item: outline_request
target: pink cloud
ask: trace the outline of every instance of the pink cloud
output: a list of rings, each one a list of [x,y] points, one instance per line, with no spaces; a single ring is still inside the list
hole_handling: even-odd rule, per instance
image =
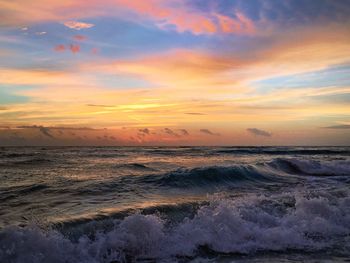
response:
[[[71,29],[79,30],[83,29],[87,29],[92,27],[95,25],[93,24],[87,23],[75,21],[69,21],[62,23],[67,27]]]
[[[255,23],[238,10],[231,10],[232,16],[226,16],[218,12],[214,4],[210,10],[206,11],[200,10],[190,5],[188,0],[152,0],[142,1],[120,0],[52,0],[48,6],[45,0],[37,0],[33,3],[19,0],[12,0],[12,9],[5,10],[7,15],[4,19],[10,24],[17,24],[36,23],[46,21],[65,21],[63,24],[70,29],[81,30],[93,27],[94,24],[80,21],[78,20],[94,17],[112,16],[142,23],[146,21],[150,21],[160,28],[165,30],[174,29],[179,32],[190,32],[194,34],[212,34],[216,33],[233,34],[248,34],[254,32]]]
[[[73,38],[74,40],[79,41],[83,41],[87,40],[87,37],[83,35],[75,35]]]
[[[147,18],[153,20],[161,28],[167,29],[170,26],[174,26],[177,31],[181,32],[188,31],[192,32],[196,34],[209,33],[213,33],[217,31],[217,26],[213,20],[207,14],[198,12],[191,10],[186,6],[182,0],[173,0],[168,2],[157,0],[143,1],[139,1],[117,0],[118,3],[124,7],[134,12],[142,15]]]
[[[159,0],[139,1],[117,0],[115,1],[123,7],[154,21],[158,27],[165,29],[173,26],[179,32],[183,32],[188,31],[197,34],[229,33],[242,34],[253,33],[255,27],[253,22],[241,12],[233,10],[234,18],[232,17],[222,15],[215,12],[204,12],[193,9],[187,5],[184,0],[175,0],[165,1]]]
[[[72,53],[78,53],[80,50],[80,45],[72,44],[69,46],[69,50],[70,49]]]
[[[254,33],[255,29],[254,23],[248,18],[243,14],[239,12],[235,13],[236,18],[234,19],[230,17],[219,14],[215,14],[215,15],[218,20],[218,26],[220,31],[224,33],[236,33],[247,34]]]
[[[58,52],[62,52],[66,50],[66,47],[62,44],[58,44],[60,45],[56,45],[54,48],[54,50]]]

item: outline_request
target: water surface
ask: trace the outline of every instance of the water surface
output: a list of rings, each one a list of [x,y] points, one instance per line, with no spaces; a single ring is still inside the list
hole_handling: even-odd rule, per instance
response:
[[[350,147],[117,147],[10,147],[0,149],[0,262],[186,262],[255,262],[344,261],[350,258]]]

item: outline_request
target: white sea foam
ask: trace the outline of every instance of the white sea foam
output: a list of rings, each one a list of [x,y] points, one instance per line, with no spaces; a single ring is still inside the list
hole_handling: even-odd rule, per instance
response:
[[[79,262],[94,263],[125,262],[131,259],[152,258],[164,261],[177,260],[178,257],[195,256],[200,247],[205,247],[215,252],[228,253],[253,253],[261,251],[284,251],[288,249],[297,249],[305,252],[316,251],[337,246],[343,249],[343,253],[349,253],[350,246],[345,237],[350,235],[350,199],[348,190],[335,194],[323,193],[315,194],[298,192],[267,196],[254,195],[232,200],[226,199],[214,199],[209,205],[201,207],[193,218],[187,218],[182,222],[172,226],[156,215],[148,215],[134,214],[120,221],[115,221],[112,230],[97,232],[94,237],[82,236],[76,241],[72,241],[55,231],[43,231],[36,227],[29,227],[25,228],[11,227],[4,229],[0,232],[0,263],[36,263],[40,262],[61,263]]]

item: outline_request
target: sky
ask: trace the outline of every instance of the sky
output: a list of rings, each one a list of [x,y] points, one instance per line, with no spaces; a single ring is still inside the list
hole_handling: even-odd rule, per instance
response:
[[[172,145],[350,145],[350,0],[143,0],[10,0],[0,0],[0,146],[53,145]]]

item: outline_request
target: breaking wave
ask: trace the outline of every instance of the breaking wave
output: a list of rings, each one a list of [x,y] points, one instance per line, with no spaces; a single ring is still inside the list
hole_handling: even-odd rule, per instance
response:
[[[350,245],[349,241],[350,229],[350,204],[349,189],[334,193],[303,193],[297,192],[272,195],[252,195],[232,200],[215,198],[207,205],[201,206],[193,217],[186,218],[179,223],[171,223],[171,218],[157,214],[145,215],[139,213],[128,216],[120,220],[113,220],[106,229],[97,228],[104,222],[95,222],[96,230],[73,238],[54,230],[44,230],[35,226],[23,228],[15,227],[4,228],[0,233],[0,262],[17,263],[37,263],[41,262],[62,263],[78,262],[95,263],[130,262],[145,259],[163,262],[182,262],[199,254],[252,254],[262,252],[284,252],[288,250],[295,250],[305,253],[327,250],[331,248],[337,250],[339,255],[349,255]]]
[[[267,164],[271,167],[288,173],[312,175],[337,176],[350,175],[350,160],[332,160],[328,161],[322,160],[323,161],[316,160],[312,160],[292,158],[288,158],[284,159],[282,158],[278,158]]]

